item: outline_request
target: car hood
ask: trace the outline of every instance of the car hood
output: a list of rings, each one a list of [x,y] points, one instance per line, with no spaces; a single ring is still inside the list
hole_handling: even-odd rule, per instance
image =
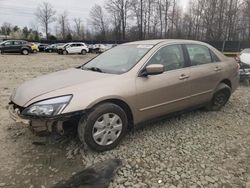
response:
[[[112,74],[107,74],[89,71],[84,70],[80,69],[70,69],[62,71],[61,71],[50,74],[36,78],[32,80],[26,82],[19,86],[13,93],[11,97],[11,101],[20,106],[25,106],[28,102],[37,97],[48,93],[56,90],[65,88],[73,86],[79,84],[83,84],[99,80],[108,77],[112,76]],[[72,94],[70,93],[65,93],[65,95]]]

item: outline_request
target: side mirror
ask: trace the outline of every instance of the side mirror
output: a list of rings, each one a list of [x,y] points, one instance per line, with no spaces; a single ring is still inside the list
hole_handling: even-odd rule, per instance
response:
[[[140,75],[141,76],[156,75],[162,74],[165,70],[163,65],[161,64],[150,64],[152,65],[148,65],[145,69]]]

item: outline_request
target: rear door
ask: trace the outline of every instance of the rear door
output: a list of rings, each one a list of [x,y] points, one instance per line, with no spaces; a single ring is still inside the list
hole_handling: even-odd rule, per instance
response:
[[[13,52],[19,53],[20,52],[23,45],[24,44],[26,43],[22,41],[14,41],[13,44]]]
[[[137,108],[140,115],[139,115],[142,121],[156,117],[171,112],[177,111],[182,109],[188,106],[188,97],[190,93],[189,89],[190,90],[188,82],[189,73],[189,69],[186,65],[182,45],[172,45],[163,47],[156,52],[149,61],[146,65],[155,64],[161,64],[165,66],[165,71],[163,74],[144,77],[139,77],[136,79],[137,95]]]
[[[84,45],[80,43],[78,43],[76,47],[76,49],[75,53],[81,53],[82,49],[83,49]]]
[[[186,49],[189,56],[190,62],[190,76],[189,80],[191,85],[191,95],[190,102],[195,105],[196,105],[209,101],[211,98],[214,90],[219,82],[222,78],[222,71],[223,67],[218,57],[207,47],[203,45],[195,44],[186,44]]]

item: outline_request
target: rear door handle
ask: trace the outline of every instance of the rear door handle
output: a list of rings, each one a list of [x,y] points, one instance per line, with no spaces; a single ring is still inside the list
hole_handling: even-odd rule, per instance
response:
[[[179,77],[180,80],[184,80],[189,78],[190,76],[183,74]]]

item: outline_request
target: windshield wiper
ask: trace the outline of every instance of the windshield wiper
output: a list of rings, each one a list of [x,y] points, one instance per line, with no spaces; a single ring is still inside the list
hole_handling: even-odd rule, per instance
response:
[[[91,67],[89,68],[83,67],[83,69],[88,70],[94,71],[97,72],[103,73],[103,72],[100,68],[96,67]]]

